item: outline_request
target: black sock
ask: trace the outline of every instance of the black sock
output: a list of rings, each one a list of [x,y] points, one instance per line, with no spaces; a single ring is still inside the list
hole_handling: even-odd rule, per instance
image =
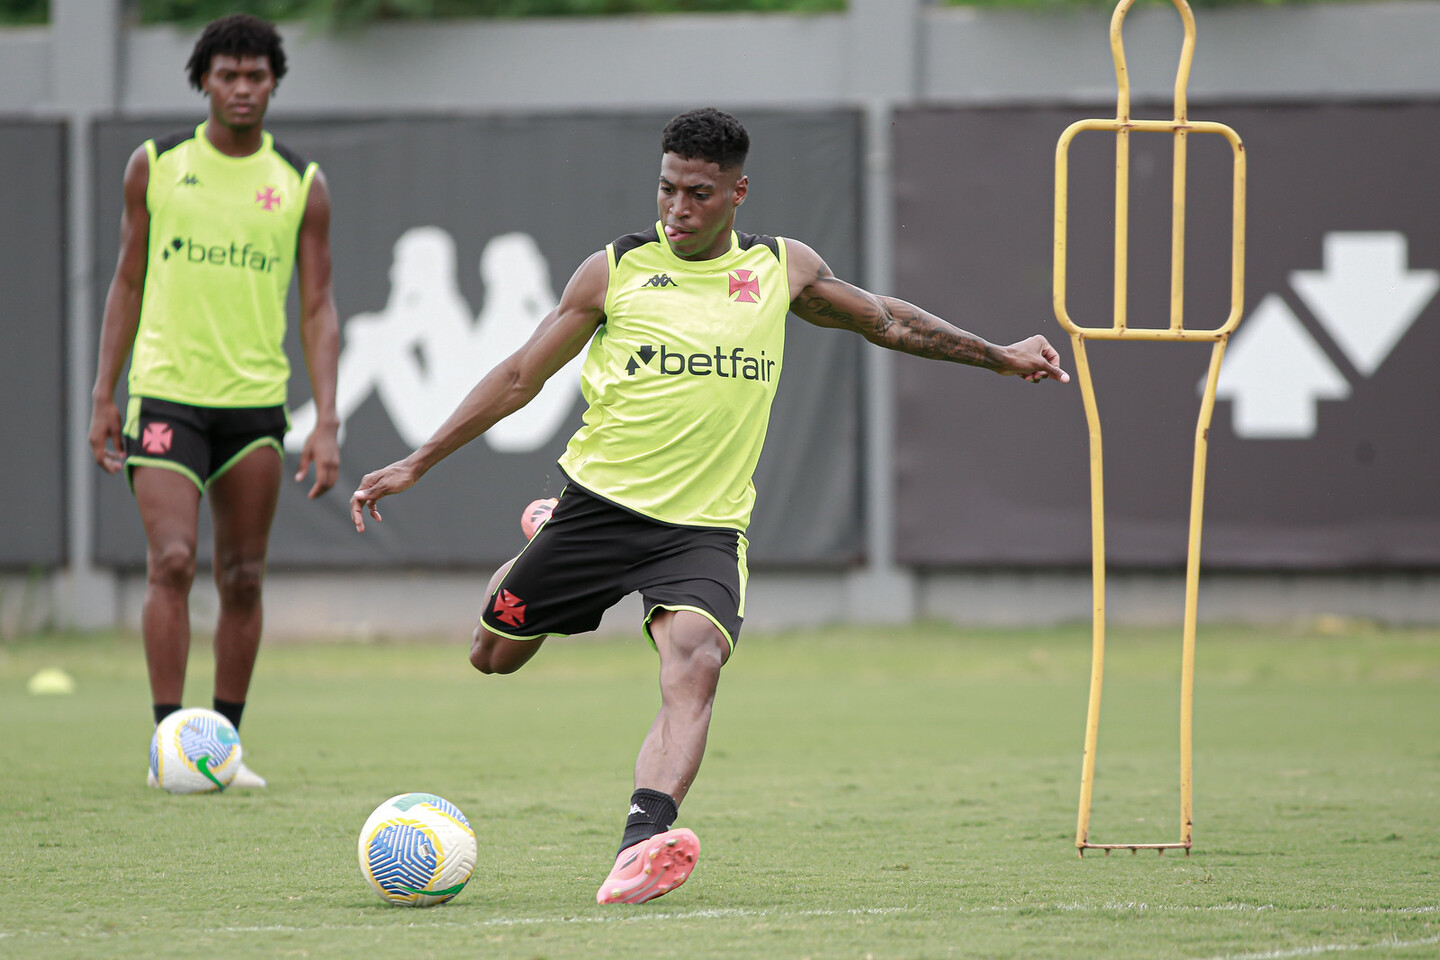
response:
[[[241,718],[245,707],[245,702],[234,702],[221,699],[217,697],[213,699],[213,709],[226,718],[237,731],[240,725]]]
[[[157,726],[166,717],[172,713],[181,709],[181,704],[177,703],[155,703],[153,706],[154,721]]]
[[[670,829],[678,815],[678,806],[672,797],[664,793],[640,787],[633,793],[630,802],[630,809],[620,847],[622,851],[631,846]]]

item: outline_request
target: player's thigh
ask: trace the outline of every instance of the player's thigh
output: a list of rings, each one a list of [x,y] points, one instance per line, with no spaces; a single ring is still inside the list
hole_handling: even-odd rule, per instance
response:
[[[717,529],[705,530],[677,528],[667,533],[651,560],[635,569],[632,581],[641,594],[646,614],[644,629],[651,642],[660,645],[655,629],[663,624],[666,630],[685,629],[684,637],[717,635],[723,639],[725,661],[737,642],[743,622],[748,573],[746,539],[738,531]],[[712,635],[705,625],[716,631]]]
[[[622,509],[567,487],[551,515],[512,563],[493,580],[481,620],[484,628],[499,637],[522,642],[545,636],[565,636],[592,631],[599,626],[604,612],[630,592],[623,572],[634,563],[637,549],[636,525],[645,522]]]
[[[200,489],[188,474],[162,466],[135,466],[130,468],[130,478],[147,541],[147,562],[153,571],[164,567],[172,573],[184,573],[187,567],[193,567],[197,536]]]
[[[483,616],[478,620],[473,632],[469,659],[474,668],[485,674],[507,674],[516,671],[535,655],[546,637],[540,636],[522,640],[501,636],[485,627]],[[495,591],[515,562],[513,558],[498,569],[489,583],[489,593],[492,606]]]
[[[276,446],[266,443],[254,447],[238,457],[221,472],[212,477],[207,488],[215,534],[215,557],[217,569],[239,563],[263,561],[268,548],[268,540],[279,496],[283,461]]]

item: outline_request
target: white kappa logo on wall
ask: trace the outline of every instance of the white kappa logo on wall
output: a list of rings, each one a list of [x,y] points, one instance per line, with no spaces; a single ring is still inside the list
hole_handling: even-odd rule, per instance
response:
[[[1330,232],[1323,239],[1324,270],[1295,270],[1288,276],[1292,289],[1362,378],[1373,375],[1440,290],[1440,271],[1408,268],[1408,239],[1399,232]],[[1218,383],[1217,396],[1232,401],[1232,425],[1236,436],[1246,439],[1301,439],[1315,436],[1319,400],[1345,400],[1353,388],[1280,294],[1267,294],[1234,334]]]
[[[401,438],[413,448],[427,440],[482,377],[529,339],[541,320],[556,306],[548,265],[532,237],[520,232],[492,237],[480,256],[479,269],[485,288],[484,308],[475,317],[457,284],[455,241],[440,227],[424,226],[408,230],[396,241],[390,273],[391,293],[381,312],[359,314],[345,321],[337,382],[337,410],[342,423],[374,392],[379,398]],[[499,453],[535,452],[547,444],[562,427],[579,394],[583,351],[549,379],[537,397],[483,434],[486,443]],[[284,445],[289,452],[300,452],[316,421],[313,399],[296,411]]]

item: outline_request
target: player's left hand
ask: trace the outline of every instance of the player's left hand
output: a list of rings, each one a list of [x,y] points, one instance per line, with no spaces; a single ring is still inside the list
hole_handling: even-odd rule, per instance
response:
[[[1036,383],[1046,379],[1051,379],[1068,384],[1070,377],[1059,365],[1059,354],[1042,335],[1037,335],[1011,345],[1007,349],[1009,363],[1006,369],[999,371],[1004,375],[1016,375],[1029,382]]]
[[[339,446],[335,429],[327,429],[317,426],[308,437],[302,450],[298,470],[294,478],[296,482],[302,482],[313,462],[315,469],[315,482],[308,494],[308,499],[315,499],[333,487],[337,481],[340,461]]]

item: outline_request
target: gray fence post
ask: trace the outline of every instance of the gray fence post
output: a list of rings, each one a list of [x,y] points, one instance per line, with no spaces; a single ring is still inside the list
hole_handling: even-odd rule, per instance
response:
[[[109,628],[118,622],[117,576],[92,564],[94,484],[98,476],[87,445],[91,390],[94,374],[94,350],[101,302],[100,267],[93,260],[90,128],[93,117],[114,111],[119,100],[121,0],[51,0],[54,102],[67,118],[67,354],[68,442],[67,446],[68,518],[67,540],[68,566],[57,577],[58,620],[61,626],[74,629]]]

